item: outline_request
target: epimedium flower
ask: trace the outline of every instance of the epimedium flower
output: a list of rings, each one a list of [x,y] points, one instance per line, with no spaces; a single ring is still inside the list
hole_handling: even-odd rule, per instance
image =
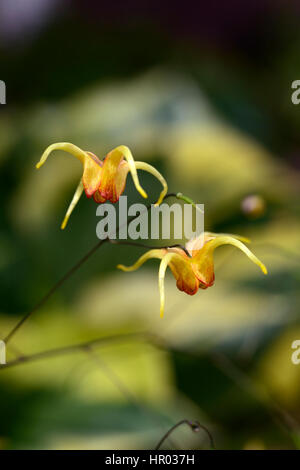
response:
[[[232,245],[238,248],[246,254],[250,260],[259,266],[264,274],[268,274],[265,266],[247,247],[243,242],[250,243],[248,239],[236,235],[224,234],[217,234],[209,232],[204,232],[200,236],[190,240],[186,243],[185,248],[175,247],[156,249],[152,249],[140,257],[134,265],[130,266],[118,265],[117,268],[127,272],[137,270],[143,263],[152,258],[156,258],[161,260],[159,270],[160,313],[163,318],[165,303],[164,280],[167,267],[169,266],[176,280],[176,284],[178,289],[185,292],[190,295],[195,295],[199,288],[204,289],[212,286],[215,280],[213,255],[216,248],[223,245]]]
[[[62,150],[68,152],[79,160],[83,166],[83,174],[61,225],[62,230],[66,227],[69,218],[84,191],[88,198],[92,197],[98,203],[102,203],[109,201],[116,203],[124,190],[128,173],[130,172],[137,191],[145,198],[147,198],[147,194],[141,186],[138,179],[137,170],[140,169],[149,172],[159,180],[163,187],[156,205],[160,204],[167,192],[168,187],[166,182],[162,175],[152,166],[145,162],[134,160],[130,150],[127,146],[121,145],[109,152],[103,160],[101,160],[91,152],[85,151],[70,143],[63,142],[52,144],[46,149],[36,167],[39,169],[46,161],[50,153],[55,150]]]

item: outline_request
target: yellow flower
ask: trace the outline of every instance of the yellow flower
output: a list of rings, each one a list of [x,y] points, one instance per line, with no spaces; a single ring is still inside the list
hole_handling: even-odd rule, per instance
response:
[[[103,161],[91,152],[85,151],[70,143],[63,142],[50,145],[45,151],[35,168],[40,168],[45,162],[52,151],[57,150],[64,150],[79,159],[83,166],[83,174],[60,228],[64,229],[72,212],[84,190],[88,199],[92,196],[97,203],[102,203],[109,200],[113,203],[117,202],[125,187],[128,172],[131,173],[135,186],[139,193],[145,198],[147,198],[147,194],[140,185],[137,173],[137,169],[145,170],[155,176],[163,185],[163,189],[156,204],[159,205],[162,201],[167,192],[167,183],[160,173],[152,166],[144,162],[134,161],[133,157],[129,148],[123,145],[117,147],[107,154]]]
[[[185,292],[190,295],[194,295],[199,288],[205,289],[213,285],[215,280],[213,254],[216,247],[228,244],[235,246],[245,253],[253,262],[259,266],[264,274],[267,274],[267,270],[264,265],[242,242],[249,242],[249,240],[235,235],[223,234],[217,234],[206,232],[195,239],[193,239],[186,243],[185,250],[177,247],[173,248],[153,249],[141,256],[135,264],[129,267],[118,265],[117,267],[124,271],[133,271],[139,268],[143,263],[152,258],[157,258],[161,260],[159,271],[160,311],[161,316],[163,318],[165,301],[164,286],[165,273],[168,266],[169,266],[176,280],[176,284],[178,289]]]

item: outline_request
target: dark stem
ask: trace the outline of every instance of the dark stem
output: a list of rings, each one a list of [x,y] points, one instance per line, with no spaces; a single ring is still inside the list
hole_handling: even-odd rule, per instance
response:
[[[192,421],[185,419],[183,419],[170,428],[163,436],[160,440],[155,448],[155,450],[159,450],[162,445],[167,438],[172,434],[174,430],[184,424],[188,425],[190,429],[194,432],[199,432],[200,430],[201,429],[205,431],[208,436],[210,443],[211,449],[215,450],[215,446],[212,434],[210,432],[205,426],[201,424],[197,421]]]
[[[119,390],[122,395],[125,396],[128,402],[139,410],[141,408],[135,397],[132,393],[122,381],[119,377],[106,363],[103,359],[99,357],[99,354],[95,354],[92,345],[85,345],[84,349],[86,353],[90,355],[91,358],[99,369],[103,371],[104,373],[115,387]]]
[[[3,341],[7,344],[9,341],[23,324],[33,313],[43,306],[46,302],[61,285],[66,281],[86,262],[96,251],[103,244],[109,240],[107,239],[99,241],[83,258],[82,258],[54,285],[40,301],[34,306],[32,310],[25,315],[15,326],[10,332],[4,339]]]
[[[116,240],[109,238],[109,242],[113,244],[140,247],[150,249],[162,249],[175,248],[179,248],[185,252],[188,257],[191,257],[191,255],[188,251],[183,245],[179,244],[170,245],[166,246],[158,246],[150,245],[128,241],[124,241]]]
[[[3,340],[7,344],[25,322],[35,312],[45,304],[46,302],[61,286],[66,281],[92,256],[104,243],[109,241],[109,236],[105,239],[100,241],[69,270],[46,294],[34,307],[31,311],[26,314],[15,326]],[[177,197],[177,193],[170,193],[165,196],[163,200],[165,200],[171,197]],[[139,216],[139,213],[138,215],[131,217],[127,223],[128,224]],[[120,229],[126,224],[117,227],[116,232],[117,234]],[[146,207],[145,211],[148,211],[152,206],[151,204]]]
[[[270,397],[261,393],[260,389],[256,383],[242,371],[232,364],[226,356],[214,353],[211,356],[216,365],[231,379],[242,388],[252,395],[266,407],[275,423],[282,429],[287,432],[294,442],[293,436],[299,433],[299,425],[291,415],[283,409]],[[98,338],[86,342],[64,347],[57,348],[44,351],[30,355],[20,357],[0,366],[0,370],[43,359],[55,357],[80,351],[85,351],[89,348],[115,341],[125,340],[132,337],[136,339],[147,340],[156,347],[163,350],[168,349],[164,339],[152,333],[146,331],[133,333],[112,335],[112,336]],[[191,428],[191,421],[183,420],[178,423],[169,430],[163,437],[159,443],[159,448],[164,441],[180,424],[187,423]],[[192,355],[192,357],[199,357],[191,351],[185,351],[185,354]],[[198,427],[204,428],[209,435],[209,431],[198,423]],[[214,445],[210,446],[215,449]],[[213,442],[211,435],[211,442]]]
[[[131,338],[139,338],[144,339],[148,334],[141,332],[135,332],[137,333],[120,334],[104,337],[94,339],[86,342],[58,348],[56,348],[44,351],[27,356],[22,356],[18,358],[8,362],[5,364],[0,365],[0,370],[16,366],[20,364],[27,363],[47,358],[50,358],[66,354],[74,353],[76,351],[84,351],[89,348],[94,347],[114,341],[127,340]]]
[[[129,404],[136,408],[140,413],[141,411],[148,420],[149,416],[154,423],[163,429],[160,417],[153,413],[151,409],[137,398],[127,386],[120,378],[116,372],[99,356],[99,353],[94,351],[93,345],[85,345],[84,350],[90,357],[94,362],[98,369],[105,374],[110,381],[120,392],[127,400]]]

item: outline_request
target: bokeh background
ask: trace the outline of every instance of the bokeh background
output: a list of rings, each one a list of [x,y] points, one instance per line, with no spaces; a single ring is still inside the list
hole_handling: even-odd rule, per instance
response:
[[[206,206],[205,223],[208,230],[237,233],[252,238],[252,249],[267,265],[270,274],[266,277],[239,252],[227,246],[216,251],[216,286],[192,297],[178,291],[171,273],[166,278],[166,314],[160,320],[157,282],[157,261],[150,262],[136,273],[117,272],[116,263],[132,264],[145,249],[108,245],[100,249],[17,333],[7,351],[7,360],[13,359],[19,351],[28,354],[112,335],[146,330],[161,338],[162,347],[136,337],[99,345],[92,354],[80,352],[0,370],[0,447],[4,449],[137,449],[154,447],[167,429],[181,419],[197,419],[211,430],[218,449],[284,449],[300,447],[300,365],[291,364],[292,342],[300,337],[299,302],[300,224],[299,203],[300,107],[291,104],[291,82],[300,78],[299,53],[300,48],[299,3],[291,1],[218,1],[186,2],[131,1],[0,0],[0,47],[1,79],[7,83],[7,104],[0,109],[1,216],[0,221],[1,316],[0,323],[1,338],[96,241],[95,228],[97,220],[93,201],[82,198],[64,233],[58,228],[81,173],[80,163],[58,151],[38,173],[34,166],[49,143],[67,140],[102,157],[119,143],[129,145],[136,159],[151,162],[167,177],[170,191],[181,191]],[[183,426],[164,444],[167,449],[209,448],[207,437]],[[154,202],[160,188],[150,175],[141,173],[141,181]],[[131,201],[143,202],[129,178],[125,191]],[[249,210],[249,195],[259,195],[261,210]]]

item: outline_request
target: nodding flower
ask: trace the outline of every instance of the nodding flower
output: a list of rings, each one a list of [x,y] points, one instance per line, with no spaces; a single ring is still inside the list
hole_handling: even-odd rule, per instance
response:
[[[195,295],[199,288],[204,289],[213,286],[215,278],[213,254],[215,249],[222,245],[232,245],[238,248],[246,254],[250,260],[259,266],[264,274],[268,274],[265,266],[242,242],[250,243],[248,239],[234,235],[224,234],[217,234],[209,232],[204,232],[198,237],[187,242],[184,249],[178,247],[157,249],[152,249],[139,258],[136,263],[129,267],[122,265],[116,267],[124,271],[134,271],[140,267],[143,263],[152,258],[157,258],[161,260],[159,270],[160,314],[163,318],[165,304],[164,281],[166,270],[168,266],[176,280],[176,284],[178,289],[185,292],[190,295]]]
[[[96,203],[102,203],[109,201],[116,203],[124,190],[128,173],[131,173],[135,186],[139,193],[145,198],[148,196],[140,184],[137,173],[138,169],[144,170],[152,174],[159,180],[163,187],[156,205],[160,204],[167,192],[168,187],[166,182],[162,175],[152,166],[144,162],[134,160],[130,150],[127,146],[121,145],[109,152],[103,160],[98,159],[98,157],[91,152],[85,151],[70,143],[64,142],[51,144],[45,151],[36,166],[39,169],[45,162],[52,151],[57,150],[63,150],[69,153],[78,159],[83,164],[83,174],[65,216],[61,226],[63,230],[66,226],[69,218],[84,190],[88,198],[93,197]]]

